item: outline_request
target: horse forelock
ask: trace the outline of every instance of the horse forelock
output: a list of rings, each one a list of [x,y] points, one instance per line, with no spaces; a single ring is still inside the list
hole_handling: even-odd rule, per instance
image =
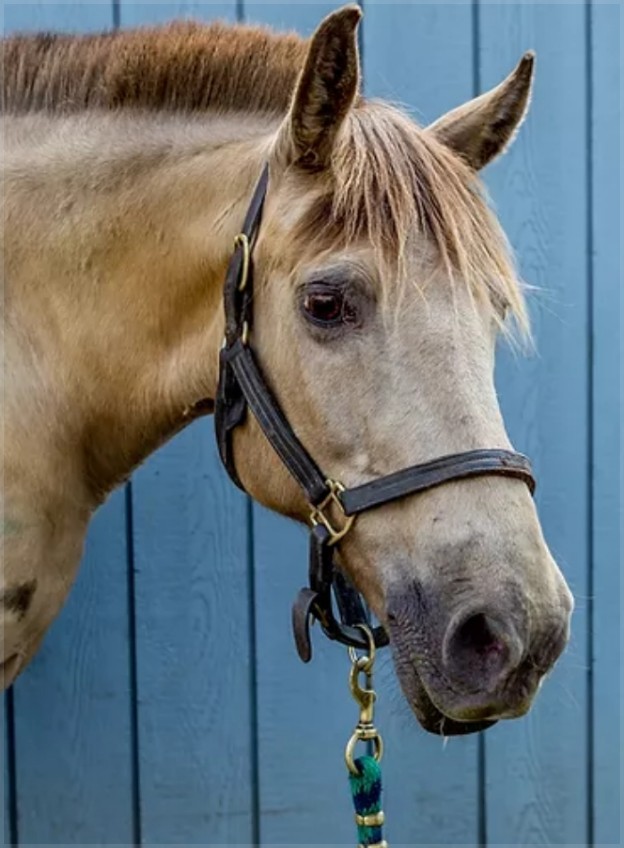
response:
[[[447,275],[461,280],[478,296],[485,293],[491,301],[505,306],[522,335],[529,335],[529,324],[522,290],[508,243],[496,217],[489,208],[482,184],[472,170],[458,157],[399,109],[381,101],[363,100],[351,111],[334,151],[326,190],[318,196],[297,227],[296,242],[314,240],[317,250],[332,250],[364,241],[372,245],[382,266],[381,284],[386,295],[398,283],[406,282],[407,256],[414,237],[425,236],[432,241],[437,260]],[[500,318],[501,326],[507,333],[511,326]],[[501,313],[493,311],[497,320]]]

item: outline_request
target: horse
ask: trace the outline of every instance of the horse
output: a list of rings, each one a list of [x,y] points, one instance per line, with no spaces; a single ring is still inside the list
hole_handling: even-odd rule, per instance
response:
[[[10,37],[4,41],[4,341],[5,366],[3,469],[3,685],[9,686],[30,661],[68,594],[78,568],[89,519],[144,459],[193,420],[214,411],[224,319],[222,296],[225,271],[259,174],[268,165],[268,187],[256,245],[253,341],[270,385],[298,438],[323,469],[352,487],[433,457],[483,448],[511,449],[497,400],[493,372],[497,336],[530,333],[524,296],[508,243],[479,181],[479,172],[507,149],[529,109],[535,57],[529,52],[501,84],[422,128],[396,106],[362,95],[357,33],[361,9],[349,5],[330,14],[308,40],[251,26],[176,22],[160,27],[86,35],[41,34]],[[521,480],[497,475],[457,480],[362,514],[338,545],[338,563],[387,632],[402,691],[422,727],[436,734],[470,733],[492,720],[522,716],[568,641],[574,600],[544,538],[531,493]],[[282,514],[307,523],[311,507],[268,443],[253,414],[232,435],[236,473],[253,499]]]

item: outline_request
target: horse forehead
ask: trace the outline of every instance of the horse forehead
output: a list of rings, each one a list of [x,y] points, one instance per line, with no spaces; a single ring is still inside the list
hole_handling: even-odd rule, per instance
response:
[[[307,181],[299,177],[286,174],[280,176],[274,183],[270,181],[264,208],[263,223],[260,232],[259,244],[262,239],[263,235],[267,233],[274,236],[291,232],[310,210],[320,195],[320,187],[317,182],[317,178],[311,176]]]

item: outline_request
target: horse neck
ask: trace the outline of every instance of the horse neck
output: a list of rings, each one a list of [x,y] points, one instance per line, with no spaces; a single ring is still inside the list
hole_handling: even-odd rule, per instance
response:
[[[42,191],[41,203],[29,203],[28,220],[11,227],[11,236],[19,241],[21,232],[51,248],[38,250],[39,268],[29,268],[28,286],[39,279],[37,312],[25,310],[21,316],[37,335],[49,371],[48,399],[72,414],[56,419],[72,432],[62,434],[61,443],[79,447],[86,486],[97,502],[153,450],[192,419],[188,412],[199,400],[215,398],[219,344],[223,330],[221,294],[227,260],[272,138],[268,127],[239,118],[195,121],[184,126],[168,118],[160,122],[153,117],[140,119],[101,117],[101,127],[89,130],[89,121],[69,122],[63,132],[56,167]],[[32,328],[45,303],[46,323]],[[130,138],[130,144],[116,142],[117,138]],[[51,202],[59,214],[50,217]]]

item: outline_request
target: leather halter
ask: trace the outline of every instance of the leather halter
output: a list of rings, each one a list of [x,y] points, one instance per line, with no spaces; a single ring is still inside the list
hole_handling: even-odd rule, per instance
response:
[[[294,635],[300,657],[306,662],[311,658],[310,621],[316,618],[328,637],[350,646],[367,649],[367,637],[358,625],[369,621],[364,601],[334,564],[334,547],[349,530],[358,514],[398,499],[430,489],[450,481],[484,475],[494,475],[517,478],[525,482],[533,494],[535,482],[528,459],[520,453],[499,449],[478,449],[442,457],[410,467],[349,489],[323,473],[295,433],[266,381],[249,341],[253,325],[253,271],[252,252],[259,229],[269,174],[266,164],[255,190],[241,232],[237,237],[224,284],[225,337],[220,355],[220,369],[215,412],[215,427],[220,456],[232,480],[244,491],[236,470],[232,440],[234,430],[244,422],[248,409],[252,412],[264,434],[290,473],[304,492],[310,507],[310,549],[309,586],[299,592],[293,608]],[[388,637],[383,627],[375,627],[373,633],[376,646],[388,644]]]

